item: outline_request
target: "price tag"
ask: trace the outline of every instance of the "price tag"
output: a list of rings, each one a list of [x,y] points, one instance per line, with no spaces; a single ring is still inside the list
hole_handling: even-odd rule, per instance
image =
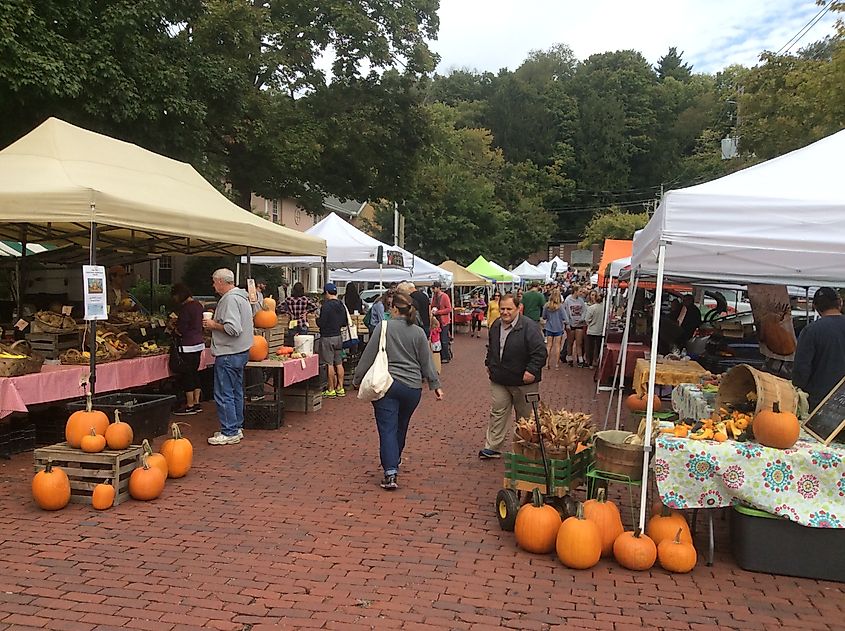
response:
[[[22,319],[20,319],[16,322],[15,326],[18,330],[22,331],[29,326],[29,322],[26,321]]]
[[[109,314],[110,314],[111,305],[106,305],[106,313]]]
[[[140,328],[140,334],[145,337],[147,335],[146,330],[145,328]]]
[[[293,319],[289,321],[289,330],[291,330],[295,329],[298,325],[298,321]]]
[[[151,320],[151,328],[153,329],[157,328],[157,324],[156,320]]]
[[[63,306],[61,311],[63,315],[65,315],[69,316],[72,314],[73,306],[71,305],[66,305],[64,306]]]

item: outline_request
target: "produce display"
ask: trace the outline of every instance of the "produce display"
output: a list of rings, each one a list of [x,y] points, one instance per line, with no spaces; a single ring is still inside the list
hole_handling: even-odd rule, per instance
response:
[[[151,326],[151,322],[148,316],[136,311],[118,311],[109,314],[109,321],[120,324],[124,324],[140,328]]]
[[[105,413],[92,409],[92,397],[89,391],[86,395],[86,409],[72,413],[66,422],[65,435],[66,440],[71,447],[76,448],[80,448],[83,437],[90,434],[92,427],[97,434],[104,436],[109,424],[109,420]]]
[[[169,346],[160,345],[153,341],[146,341],[139,344],[139,354],[142,356],[151,356],[165,354],[169,353]]]
[[[39,311],[34,314],[34,321],[37,325],[33,328],[38,328],[48,332],[53,332],[74,331],[77,327],[76,321],[72,317],[59,313],[48,311]]]
[[[595,430],[591,420],[591,415],[579,412],[570,412],[562,409],[555,411],[541,403],[539,410],[543,439],[547,452],[555,457],[567,458],[585,449],[593,435]],[[533,418],[520,418],[515,425],[514,432],[517,439],[533,446],[539,445],[536,423]]]

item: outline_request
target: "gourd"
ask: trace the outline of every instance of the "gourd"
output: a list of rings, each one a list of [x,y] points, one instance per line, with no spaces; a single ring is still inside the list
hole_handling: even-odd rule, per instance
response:
[[[112,507],[115,496],[115,488],[110,484],[103,483],[95,485],[92,496],[92,507],[97,510],[104,510]]]
[[[539,554],[548,553],[555,549],[556,538],[561,525],[561,517],[557,510],[552,506],[545,504],[539,490],[535,488],[532,495],[532,502],[521,507],[517,514],[514,528],[514,532],[517,545],[526,551]]]
[[[686,542],[682,540],[682,529],[678,529],[674,537],[664,540],[658,545],[657,552],[659,562],[661,566],[668,571],[675,573],[685,573],[690,571],[695,567],[697,560],[697,554],[695,549],[691,542]]]
[[[638,527],[635,531],[627,531],[618,536],[613,545],[613,555],[617,562],[623,567],[630,570],[641,571],[650,569],[656,561],[658,552],[657,547],[652,539],[643,533]]]
[[[256,328],[267,329],[275,327],[278,322],[278,318],[275,312],[275,306],[273,310],[260,309],[254,316],[254,325]]]
[[[152,448],[147,439],[142,440],[142,449],[147,456],[147,460],[150,466],[157,468],[162,471],[163,474],[166,478],[168,475],[168,466],[165,457],[160,453],[153,452]]]
[[[558,532],[556,540],[556,548],[557,556],[565,566],[574,569],[587,569],[596,565],[601,557],[602,548],[601,543],[601,536],[597,525],[593,522],[584,518],[583,504],[579,503],[577,509],[576,515],[568,518],[563,522]]]
[[[92,426],[98,434],[104,435],[109,423],[109,419],[103,412],[92,409],[92,398],[90,392],[86,396],[86,409],[75,412],[70,415],[66,424],[65,433],[66,440],[71,447],[76,448],[80,448],[82,438],[90,433]]]
[[[191,468],[193,451],[192,444],[188,439],[183,437],[177,423],[171,424],[171,438],[166,440],[161,446],[160,451],[167,463],[168,472],[166,477],[175,478],[179,478],[184,477]]]
[[[138,500],[147,501],[155,499],[159,497],[164,488],[166,479],[162,472],[157,468],[150,467],[146,455],[142,453],[141,458],[142,466],[135,469],[130,476],[128,486],[129,493],[132,498]]]
[[[277,304],[276,300],[269,296],[265,297],[262,303],[262,309],[275,313],[276,308]]]
[[[267,340],[263,336],[255,335],[254,337],[253,344],[249,351],[249,361],[262,361],[268,358],[269,348]]]
[[[97,434],[95,428],[91,427],[89,435],[83,436],[80,442],[80,446],[83,451],[87,453],[98,453],[104,450],[106,445],[106,439],[102,434]]]
[[[120,420],[120,414],[119,410],[114,410],[115,422],[109,425],[105,432],[105,437],[106,443],[111,450],[122,450],[128,448],[131,444],[134,437],[134,433],[132,427],[128,424]]]
[[[658,547],[663,540],[672,538],[679,528],[682,532],[682,540],[692,544],[692,536],[685,518],[678,512],[670,510],[668,507],[661,505],[659,513],[653,515],[649,520],[646,530],[646,533]]]
[[[293,354],[295,351],[294,347],[285,346],[281,346],[276,351],[277,355],[284,356]]]
[[[33,478],[31,487],[33,498],[41,509],[50,511],[62,509],[69,503],[71,495],[71,489],[69,480],[65,472],[61,468],[52,466],[52,461],[48,460],[45,469],[36,473]]]
[[[792,447],[798,439],[800,432],[800,424],[796,415],[792,413],[780,411],[779,402],[774,402],[771,410],[762,410],[755,416],[752,424],[755,438],[761,445],[779,449],[787,449]]]
[[[627,397],[625,400],[626,407],[633,412],[644,412],[647,408],[647,394],[639,395],[635,393]],[[662,407],[662,403],[660,399],[657,395],[653,395],[653,411],[656,412],[660,411]]]
[[[583,506],[585,519],[595,522],[599,529],[602,545],[602,556],[610,556],[613,552],[614,542],[624,531],[620,513],[618,508],[613,502],[606,499],[606,489],[600,488],[597,494],[597,498],[586,501]]]

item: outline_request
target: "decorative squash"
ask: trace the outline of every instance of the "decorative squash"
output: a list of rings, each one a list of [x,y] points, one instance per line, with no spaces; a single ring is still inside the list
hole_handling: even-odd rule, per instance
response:
[[[539,490],[534,488],[531,502],[521,507],[517,514],[514,528],[514,532],[517,545],[526,551],[539,554],[549,553],[555,549],[556,538],[561,525],[561,517],[557,510],[552,506],[545,504]]]
[[[153,452],[152,448],[147,439],[142,440],[142,449],[147,456],[147,460],[150,466],[161,470],[164,476],[168,478],[168,466],[165,457],[160,453]]]
[[[779,402],[774,402],[771,411],[765,410],[760,411],[754,418],[752,425],[756,440],[762,445],[773,448],[782,449],[791,448],[797,442],[800,432],[800,424],[796,415],[790,412],[780,412]]]
[[[295,352],[295,348],[293,347],[285,346],[281,346],[276,350],[277,355],[283,356],[290,355]]]
[[[262,303],[262,309],[275,313],[276,308],[277,304],[276,300],[269,296],[265,297]]]
[[[628,409],[633,412],[645,412],[647,408],[647,397],[645,394],[641,396],[635,393],[628,396],[625,400],[625,404]],[[660,411],[662,407],[662,403],[660,399],[657,395],[653,395],[653,411],[656,412]]]
[[[262,329],[267,329],[275,327],[279,321],[274,309],[273,311],[261,309],[254,315],[254,327]]]
[[[106,439],[103,435],[97,434],[95,428],[92,427],[89,434],[82,437],[80,446],[82,450],[87,453],[98,453],[104,450],[106,445]]]
[[[80,448],[82,438],[90,433],[92,426],[98,434],[104,435],[109,423],[108,417],[102,411],[96,411],[92,409],[92,398],[90,392],[86,396],[86,409],[75,412],[70,415],[66,424],[65,433],[66,440],[71,447],[76,448]]]
[[[786,329],[782,318],[776,314],[770,313],[761,321],[759,336],[760,341],[765,343],[768,348],[773,352],[779,355],[786,356],[792,355],[796,350],[796,338],[793,330],[792,332]],[[785,326],[792,326],[791,317]]]
[[[658,545],[657,552],[659,562],[661,566],[668,571],[675,573],[686,573],[690,571],[695,567],[697,560],[697,554],[695,549],[691,542],[684,542],[682,539],[682,529],[678,529],[674,537],[664,540]]]
[[[185,476],[190,469],[192,464],[193,449],[190,441],[182,436],[181,432],[177,423],[171,424],[171,438],[165,441],[161,446],[160,451],[167,463],[168,471],[167,476],[171,478],[180,478]]]
[[[134,437],[134,433],[132,427],[128,424],[120,420],[120,415],[119,410],[114,410],[115,422],[109,425],[105,432],[105,438],[109,449],[116,450],[122,450],[128,448],[131,444]]]
[[[116,493],[114,487],[110,484],[102,483],[96,485],[93,491],[92,498],[92,507],[97,510],[104,510],[112,507],[114,502],[115,494]]]
[[[682,540],[692,544],[692,537],[686,520],[683,515],[675,511],[670,510],[668,507],[661,505],[659,513],[654,514],[649,520],[646,530],[646,534],[652,539],[657,546],[666,539],[671,539],[679,528],[682,532]]]
[[[249,351],[249,361],[262,361],[268,358],[269,350],[268,341],[263,336],[255,335],[254,338],[253,344]]]
[[[598,490],[596,499],[587,500],[583,506],[585,519],[595,522],[599,529],[602,543],[602,556],[610,556],[613,552],[614,541],[623,533],[624,529],[618,507],[611,501],[606,501],[606,490],[602,488]]]
[[[574,569],[587,569],[596,565],[601,557],[602,548],[600,532],[596,523],[584,518],[583,505],[579,502],[576,515],[568,518],[563,522],[558,532],[556,540],[556,548],[557,556],[565,566]]]
[[[640,571],[651,569],[657,558],[657,547],[651,538],[644,534],[638,528],[634,531],[627,531],[617,537],[613,545],[613,556],[621,566],[629,570]]]
[[[52,466],[52,462],[48,461],[45,469],[35,474],[31,484],[33,498],[38,506],[44,510],[58,510],[63,508],[69,503],[71,495],[71,489],[68,477],[61,468]]]
[[[150,467],[145,453],[141,453],[142,466],[135,469],[130,476],[128,486],[129,493],[132,498],[138,500],[147,501],[155,499],[160,496],[164,488],[166,478],[159,468]]]

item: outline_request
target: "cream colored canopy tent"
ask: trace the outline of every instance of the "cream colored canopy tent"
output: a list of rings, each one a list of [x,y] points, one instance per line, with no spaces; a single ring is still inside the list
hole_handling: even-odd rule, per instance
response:
[[[0,239],[88,247],[92,225],[97,225],[97,248],[151,255],[176,254],[252,255],[281,253],[326,256],[326,241],[271,223],[232,203],[188,164],[173,160],[133,145],[50,118],[27,135],[0,151]]]
[[[470,271],[451,260],[446,260],[438,266],[452,274],[452,283],[454,286],[469,287],[475,287],[489,285],[491,281]]]

